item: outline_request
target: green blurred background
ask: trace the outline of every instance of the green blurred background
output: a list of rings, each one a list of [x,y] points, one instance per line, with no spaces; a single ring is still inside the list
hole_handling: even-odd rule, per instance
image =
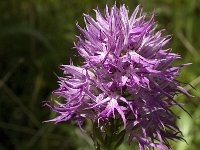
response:
[[[97,5],[102,11],[106,3],[106,0],[0,0],[0,150],[64,150],[87,150],[92,149],[93,144],[89,137],[82,133],[74,123],[66,122],[54,125],[53,123],[41,123],[55,116],[47,107],[43,107],[43,101],[52,99],[51,91],[57,88],[57,80],[55,74],[62,75],[58,65],[65,64],[69,64],[70,57],[76,65],[81,64],[81,59],[73,48],[73,44],[76,35],[80,34],[75,25],[76,20],[84,27],[82,13],[88,13],[94,16],[93,10]],[[137,4],[142,3],[145,12],[151,12],[155,9],[157,14],[156,19],[159,24],[158,28],[163,28],[167,29],[166,34],[172,34],[173,38],[169,46],[173,48],[174,52],[182,54],[182,58],[175,63],[183,63],[192,62],[192,65],[182,70],[180,80],[191,84],[196,88],[194,89],[185,84],[185,88],[196,97],[191,99],[183,96],[176,97],[176,99],[185,103],[185,107],[192,114],[192,119],[186,113],[179,109],[173,109],[181,118],[177,122],[182,131],[188,143],[180,142],[173,142],[173,148],[177,150],[199,150],[200,144],[200,84],[200,68],[200,0],[137,0],[118,0],[117,3],[125,3],[132,12]],[[134,149],[135,143],[131,144],[131,148],[125,143],[118,149],[123,150]],[[108,0],[109,5],[114,4],[114,1]]]

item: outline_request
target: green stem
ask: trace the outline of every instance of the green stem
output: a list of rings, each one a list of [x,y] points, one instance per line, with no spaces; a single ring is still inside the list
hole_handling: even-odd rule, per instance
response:
[[[124,139],[125,134],[125,130],[120,130],[122,126],[120,124],[119,120],[114,120],[113,118],[111,119],[110,120],[110,124],[104,124],[103,129],[104,127],[104,132],[102,132],[100,128],[99,128],[97,123],[95,122],[93,122],[93,134],[92,138],[94,142],[96,150],[116,150],[118,146],[120,146]]]

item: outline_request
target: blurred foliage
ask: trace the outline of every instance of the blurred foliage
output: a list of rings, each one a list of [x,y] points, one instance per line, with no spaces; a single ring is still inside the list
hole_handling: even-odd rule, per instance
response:
[[[0,3],[0,97],[0,150],[29,150],[33,149],[40,150],[53,150],[57,149],[62,150],[85,150],[92,149],[93,144],[89,137],[83,133],[72,123],[68,122],[55,125],[51,123],[41,123],[56,115],[50,112],[48,108],[42,106],[44,101],[51,99],[51,91],[57,88],[56,78],[55,74],[62,75],[58,66],[62,64],[68,64],[71,58],[76,65],[81,64],[81,58],[77,57],[77,53],[73,48],[74,36],[79,34],[75,24],[77,20],[83,27],[83,13],[87,13],[94,15],[93,9],[98,6],[102,11],[106,3],[106,0],[77,0],[72,1],[68,0],[1,0]],[[181,80],[192,85],[196,88],[194,90],[186,83],[184,87],[197,97],[190,99],[183,96],[178,96],[177,99],[185,103],[185,107],[191,113],[192,118],[186,113],[179,109],[174,109],[181,118],[177,122],[182,131],[188,143],[180,142],[173,142],[174,149],[181,150],[198,150],[200,146],[200,105],[199,101],[200,93],[200,71],[199,67],[200,63],[200,29],[200,0],[159,0],[118,0],[117,3],[125,3],[132,12],[137,4],[142,3],[145,12],[151,12],[155,9],[157,14],[156,19],[159,23],[158,27],[167,29],[166,34],[172,34],[173,38],[169,45],[173,48],[174,52],[180,53],[182,57],[177,64],[180,63],[192,62],[192,65],[182,70]],[[120,148],[121,150],[130,149],[136,145],[133,143],[130,148],[125,142]],[[114,0],[107,0],[108,5],[114,4]]]

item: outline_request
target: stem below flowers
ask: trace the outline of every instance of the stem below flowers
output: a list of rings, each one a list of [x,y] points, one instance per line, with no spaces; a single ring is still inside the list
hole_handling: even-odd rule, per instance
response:
[[[92,136],[95,146],[96,150],[116,150],[118,146],[120,146],[124,139],[125,134],[125,130],[124,130],[122,125],[123,123],[121,125],[121,120],[112,118],[111,120],[110,118],[110,124],[104,124],[102,125],[103,131],[99,128],[97,122],[94,122],[93,125],[93,136]]]

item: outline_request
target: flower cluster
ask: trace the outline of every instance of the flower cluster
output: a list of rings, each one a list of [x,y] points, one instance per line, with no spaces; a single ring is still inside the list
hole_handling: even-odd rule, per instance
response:
[[[169,149],[168,139],[182,139],[180,131],[174,121],[177,117],[170,109],[172,106],[177,105],[182,108],[180,104],[174,100],[174,96],[179,93],[189,94],[181,87],[179,82],[175,79],[179,74],[180,68],[189,64],[184,64],[177,66],[173,66],[172,62],[181,56],[170,51],[172,50],[163,48],[170,41],[170,36],[162,36],[163,30],[157,31],[154,20],[154,14],[145,16],[138,5],[130,17],[128,14],[128,9],[123,5],[119,8],[115,5],[109,9],[106,5],[105,12],[103,16],[98,9],[94,10],[96,14],[96,20],[84,13],[84,17],[86,28],[81,28],[77,23],[77,26],[82,34],[81,36],[77,36],[77,41],[75,44],[75,48],[84,59],[84,64],[81,66],[75,66],[71,63],[70,65],[62,65],[61,67],[64,71],[64,77],[59,77],[59,88],[52,92],[64,98],[64,102],[60,102],[56,101],[56,104],[48,103],[46,104],[60,115],[50,121],[58,122],[70,120],[75,120],[80,126],[87,119],[91,119],[99,123],[99,127],[103,127],[105,122],[109,122],[109,118],[119,119],[123,123],[125,131],[129,137],[129,142],[135,139],[138,141],[141,150],[145,149],[145,146],[156,147],[162,149]]]

